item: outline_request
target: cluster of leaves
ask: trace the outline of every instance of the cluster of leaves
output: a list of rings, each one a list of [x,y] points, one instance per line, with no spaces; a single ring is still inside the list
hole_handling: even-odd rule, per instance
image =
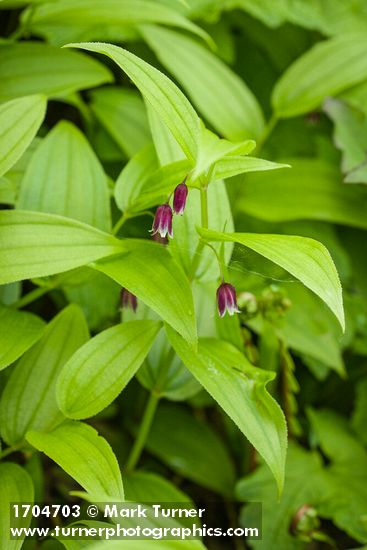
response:
[[[255,515],[254,501],[263,502],[263,540],[247,542],[254,548],[356,547],[367,543],[366,443],[367,265],[363,255],[367,173],[367,10],[364,1],[233,0],[0,0],[0,204],[0,437],[0,547],[17,550],[23,541],[9,539],[8,503],[81,499],[96,502],[135,500],[178,502],[209,498],[238,501],[238,521],[246,523]],[[173,238],[167,246],[150,240],[148,232],[155,207],[165,202],[184,177],[190,191],[184,215],[174,217]],[[241,315],[219,319],[215,311],[215,292],[222,278],[236,286]],[[138,311],[120,310],[121,287],[138,297]],[[41,543],[41,548],[80,548],[78,541],[54,540]],[[179,546],[205,548],[200,541],[189,541]],[[86,543],[97,550],[114,543]],[[135,548],[134,543],[120,541],[117,548]],[[138,549],[151,548],[148,541],[137,541]],[[38,548],[36,541],[25,541],[24,548]],[[161,547],[176,548],[177,543],[165,541]]]

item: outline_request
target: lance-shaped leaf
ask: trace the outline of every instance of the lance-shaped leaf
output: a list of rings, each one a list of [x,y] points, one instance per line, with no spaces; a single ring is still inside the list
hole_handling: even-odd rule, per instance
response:
[[[124,242],[130,247],[128,253],[112,257],[94,264],[93,267],[101,271],[115,280],[134,294],[157,313],[164,320],[177,330],[188,342],[195,345],[197,337],[195,316],[192,292],[187,278],[180,267],[164,247],[156,243],[132,239]]]
[[[46,98],[41,95],[33,95],[9,101],[0,106],[0,149],[1,153],[0,160],[0,177],[9,170],[17,161],[28,147],[35,136],[44,118],[46,107]]]
[[[122,242],[110,235],[83,223],[59,216],[42,213],[16,210],[18,211],[1,211],[0,216],[0,284],[11,282],[28,278],[46,276],[76,268],[103,257],[118,253],[124,250],[124,246]]]
[[[64,418],[58,407],[56,399],[56,381],[63,366],[76,350],[88,340],[88,327],[81,311],[76,305],[70,305],[55,317],[47,327],[40,341],[22,357],[13,370],[2,394],[0,405],[0,416],[1,434],[4,440],[10,444],[16,443],[22,440],[28,430],[45,430],[54,428]]]
[[[23,540],[20,536],[19,539],[10,539],[10,526],[21,529],[29,527],[31,519],[30,514],[25,517],[21,513],[19,518],[12,518],[12,523],[10,523],[10,506],[14,503],[32,503],[34,498],[34,490],[31,477],[22,467],[17,464],[8,462],[0,463],[0,485],[1,489],[0,510],[0,547],[7,550],[20,550],[23,544]]]
[[[57,399],[62,412],[70,418],[80,419],[95,415],[112,402],[132,378],[144,360],[161,326],[158,321],[141,321],[137,320],[120,324],[102,332],[93,338],[75,353],[65,365],[60,374],[57,385]]]
[[[0,306],[0,370],[5,368],[17,359],[41,337],[44,328],[44,324],[43,320],[33,314],[28,312],[18,311],[12,308]]]
[[[32,210],[61,215],[82,221],[106,231],[110,230],[111,221],[110,217],[109,194],[107,183],[107,178],[99,161],[83,134],[72,124],[66,121],[61,121],[53,128],[39,146],[33,155],[22,180],[17,201],[17,208],[25,210]]]
[[[340,282],[333,260],[325,246],[316,240],[304,237],[284,235],[278,235],[247,233],[223,233],[200,228],[198,233],[204,238],[210,241],[229,242],[236,242],[249,248],[280,266],[293,275],[322,299],[336,316],[344,331],[345,326],[342,293]]]
[[[216,56],[206,48],[189,37],[171,30],[153,26],[142,26],[142,35],[162,63],[171,72],[186,91],[194,103],[204,116],[218,132],[227,138],[236,141],[258,137],[261,133],[264,124],[263,115],[260,107],[255,97],[244,81],[228,67]]]
[[[161,72],[127,50],[114,45],[102,43],[80,43],[78,44],[69,44],[68,47],[73,47],[103,54],[112,59],[131,79],[145,98],[157,112],[185,153],[192,162],[196,158],[199,133],[199,118],[188,100],[175,84]]]
[[[105,500],[124,501],[124,493],[120,469],[112,449],[106,440],[92,427],[83,423],[71,421],[62,424],[52,431],[47,433],[32,431],[27,433],[27,441],[38,450],[43,452],[55,462],[74,479],[89,493],[98,495],[102,502],[102,496]]]
[[[266,384],[274,378],[274,373],[253,367],[247,360],[244,355],[229,343],[219,340],[209,338],[201,339],[197,353],[190,349],[183,339],[169,327],[166,327],[168,337],[176,352],[186,366],[237,425],[265,460],[275,477],[280,492],[282,490],[284,475],[284,467],[287,441],[286,436],[286,424],[282,411],[276,402],[268,393],[265,388]]]
[[[317,44],[293,63],[284,73],[273,90],[272,102],[278,117],[289,117],[302,114],[318,107],[327,96],[332,96],[366,79],[367,75],[367,39],[365,33],[343,35]]]
[[[63,50],[38,42],[22,42],[15,44],[1,46],[0,67],[1,78],[0,83],[0,102],[22,96],[41,93],[52,97],[95,86],[112,80],[112,75],[109,70],[97,61],[81,53]]]
[[[258,158],[242,156],[230,155],[222,158],[215,163],[212,178],[214,180],[226,179],[243,173],[252,172],[272,170],[289,167],[291,165],[273,162]]]
[[[209,35],[202,29],[184,17],[175,10],[158,2],[153,2],[145,0],[103,0],[63,0],[62,2],[48,3],[39,6],[32,11],[29,26],[37,35],[39,33],[47,37],[52,41],[56,39],[61,30],[64,39],[70,36],[72,40],[77,39],[97,40],[101,38],[100,27],[105,25],[112,30],[112,36],[114,33],[114,29],[144,23],[154,23],[175,26],[190,31],[211,43]],[[29,18],[29,12],[24,12],[23,19]],[[116,31],[116,41],[119,36]],[[65,36],[65,27],[68,31]]]

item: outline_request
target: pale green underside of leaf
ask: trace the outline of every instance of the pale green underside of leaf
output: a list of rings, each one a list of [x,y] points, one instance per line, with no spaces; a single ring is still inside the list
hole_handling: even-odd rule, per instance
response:
[[[86,264],[102,257],[122,252],[125,248],[123,242],[110,235],[83,223],[59,216],[42,213],[16,210],[17,211],[1,211],[0,216],[0,284],[35,277],[42,277],[69,270]]]
[[[19,159],[30,144],[35,136],[44,118],[46,110],[46,98],[41,95],[34,95],[12,100],[0,105],[0,176],[7,172]]]
[[[260,107],[254,95],[244,82],[228,67],[221,60],[202,45],[190,38],[174,31],[153,26],[142,26],[141,31],[144,38],[162,63],[174,76],[186,91],[196,106],[204,116],[219,133],[229,139],[239,141],[248,138],[256,138],[260,136],[264,125],[263,115]]]
[[[33,314],[28,312],[18,311],[12,308],[7,308],[0,305],[0,370],[5,368],[17,359],[41,337],[44,327],[44,323],[42,319]]]
[[[302,114],[318,107],[327,96],[335,95],[344,90],[351,87],[367,78],[367,39],[365,34],[358,33],[343,35],[317,44],[294,62],[283,74],[273,90],[272,103],[277,115],[281,117],[289,117]]]
[[[56,400],[56,380],[63,366],[76,350],[89,339],[88,327],[81,311],[76,305],[71,304],[57,315],[46,328],[42,337],[36,345],[25,353],[12,371],[1,397],[0,404],[0,415],[1,435],[7,443],[14,444],[22,441],[27,430],[38,430],[42,431],[52,429],[64,419],[58,407]]]
[[[199,118],[190,103],[179,89],[171,80],[158,70],[130,52],[114,45],[102,43],[81,43],[77,44],[68,44],[68,47],[78,48],[103,54],[112,59],[131,79],[145,98],[156,111],[166,125],[189,159],[193,162],[196,158],[199,132]]]
[[[354,227],[367,228],[366,210],[367,206],[367,189],[359,186],[343,185],[341,179],[339,170],[335,166],[319,160],[298,158],[288,159],[293,169],[272,172],[271,177],[266,174],[249,174],[244,177],[241,189],[241,196],[235,206],[240,210],[258,218],[270,221],[282,221],[307,219],[325,221],[349,225]]]
[[[78,220],[106,231],[111,229],[110,205],[109,190],[107,184],[107,178],[100,163],[93,150],[84,136],[77,127],[66,121],[60,121],[48,134],[44,139],[33,155],[22,180],[16,207],[23,210],[31,210],[60,215]]]
[[[326,303],[337,318],[344,331],[345,326],[342,291],[338,275],[333,261],[326,247],[314,239],[303,237],[283,235],[275,235],[243,233],[221,233],[201,228],[197,230],[201,236],[210,241],[237,242],[255,251],[288,271],[316,294]]]
[[[112,402],[123,389],[134,375],[144,360],[161,326],[158,321],[132,321],[115,326],[100,333],[93,338],[73,355],[63,368],[58,379],[57,388],[57,399],[60,407],[64,414],[71,418],[80,419],[95,415]]]
[[[217,180],[229,178],[243,173],[252,172],[273,170],[290,167],[290,165],[277,163],[254,157],[238,156],[230,156],[226,156],[215,163],[212,179]]]
[[[64,423],[51,432],[45,433],[33,431],[27,433],[27,441],[38,450],[43,452],[55,462],[90,494],[96,493],[109,499],[114,498],[116,502],[124,501],[124,495],[120,469],[116,458],[108,442],[92,427],[83,423],[70,421]]]
[[[40,42],[23,42],[15,44],[1,46],[0,67],[1,78],[0,83],[0,102],[22,96],[41,93],[52,97],[95,86],[112,81],[112,75],[109,70],[97,61],[81,53],[64,50],[50,46]]]
[[[196,325],[192,292],[187,278],[180,267],[165,248],[154,242],[135,240],[131,239],[129,243],[130,249],[128,253],[106,259],[95,264],[92,266],[115,280],[134,294],[177,330],[188,342],[195,345],[197,340]]]
[[[32,13],[29,26],[34,31],[48,37],[52,40],[56,37],[60,29],[66,28],[69,33],[76,39],[95,39],[100,37],[99,27],[104,26],[111,26],[112,28],[149,23],[154,23],[182,28],[197,35],[212,45],[212,39],[204,30],[169,7],[158,3],[144,0],[95,0],[65,0],[61,2],[47,3],[36,8]],[[25,12],[24,19],[28,17],[29,13]]]
[[[176,332],[167,327],[167,334],[175,350],[186,366],[231,418],[265,460],[273,474],[277,483],[280,493],[283,486],[285,460],[287,441],[287,432],[285,420],[282,411],[274,399],[265,391],[265,384],[275,377],[273,373],[255,368],[247,360],[244,355],[230,344],[226,342],[209,338],[200,340],[198,352],[193,352]]]
[[[0,547],[5,550],[20,550],[23,544],[22,537],[18,540],[10,539],[10,526],[17,528],[25,528],[29,526],[31,520],[31,516],[17,518],[13,518],[11,524],[9,511],[12,503],[33,503],[34,496],[34,492],[32,480],[30,476],[22,467],[17,464],[9,462],[2,462],[0,465],[0,485],[1,489],[0,510]]]

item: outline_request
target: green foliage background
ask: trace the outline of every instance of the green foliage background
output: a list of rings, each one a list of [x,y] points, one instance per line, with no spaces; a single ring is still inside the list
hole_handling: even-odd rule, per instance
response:
[[[365,0],[0,0],[0,437],[0,549],[124,548],[126,543],[9,540],[9,502],[74,502],[76,497],[94,502],[131,500],[192,502],[216,500],[228,504],[228,525],[250,524],[260,500],[263,506],[263,540],[240,542],[242,548],[282,549],[363,548],[367,543],[367,269],[365,238],[367,219],[367,6]],[[173,217],[174,238],[164,247],[148,237],[154,211],[186,176],[189,192],[185,215]],[[215,293],[222,276],[236,287],[241,314],[220,319],[216,312]],[[120,308],[120,291],[123,286],[138,297],[138,312]],[[210,540],[183,546],[216,548]],[[176,549],[178,542],[155,542],[157,547]]]

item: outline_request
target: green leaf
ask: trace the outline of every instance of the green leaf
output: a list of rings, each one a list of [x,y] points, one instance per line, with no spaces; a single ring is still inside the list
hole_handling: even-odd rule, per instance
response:
[[[89,550],[157,550],[157,541],[153,539],[149,540],[143,539],[141,540],[123,540],[115,541],[111,540],[107,541],[101,541],[89,546]],[[201,541],[192,539],[188,540],[163,540],[159,540],[159,550],[205,550],[205,547]],[[161,528],[167,525],[167,518],[163,524],[150,526],[150,528],[155,527]],[[170,524],[170,527],[178,527],[181,525],[176,522],[174,524]]]
[[[0,216],[0,284],[6,283],[33,277],[41,277],[69,270],[86,264],[102,257],[118,253],[124,250],[122,242],[112,236],[80,222],[59,216],[35,212],[19,211],[1,211]]]
[[[357,393],[355,405],[352,418],[352,426],[354,430],[359,436],[361,441],[367,444],[367,436],[365,428],[367,419],[367,378],[363,378],[357,383],[356,390]]]
[[[278,117],[286,118],[306,113],[318,107],[327,96],[335,95],[367,78],[367,40],[365,34],[358,33],[339,36],[317,44],[294,62],[285,72],[275,86],[272,96],[272,104]]]
[[[125,500],[120,470],[115,456],[109,444],[103,437],[99,436],[96,430],[90,426],[79,422],[70,421],[64,423],[52,431],[47,433],[32,431],[27,433],[27,441],[38,450],[43,452],[48,456],[81,485],[88,493],[101,495],[107,500],[113,500],[117,502]]]
[[[199,118],[190,103],[179,89],[171,80],[158,70],[128,51],[114,45],[101,43],[81,43],[79,44],[69,44],[68,47],[73,47],[103,54],[110,58],[125,72],[138,88],[142,94],[155,110],[169,129],[176,140],[182,148],[189,160],[194,161],[196,157],[199,132]]]
[[[57,384],[57,400],[60,408],[65,416],[76,419],[80,419],[95,415],[111,403],[129,382],[144,360],[161,326],[157,321],[131,321],[110,328],[98,334],[74,354],[62,369]]]
[[[161,166],[172,163],[179,160],[185,159],[185,155],[182,149],[174,138],[168,127],[162,121],[158,113],[152,108],[148,102],[146,102],[149,125],[157,155]]]
[[[40,318],[33,314],[28,312],[18,311],[12,308],[7,308],[0,305],[0,370],[5,368],[17,359],[41,337],[44,327],[44,323]]]
[[[29,527],[31,519],[30,514],[24,518],[22,513],[19,518],[14,518],[10,524],[10,509],[11,503],[32,503],[34,498],[34,491],[32,481],[28,473],[22,467],[17,464],[8,462],[0,463],[0,485],[1,489],[0,510],[0,546],[5,550],[20,550],[23,544],[23,540],[10,539],[10,526],[17,528],[25,528]]]
[[[225,496],[231,496],[234,482],[234,468],[225,446],[217,434],[205,423],[198,420],[181,405],[162,403],[157,410],[146,444],[147,449],[166,463],[177,473]]]
[[[264,125],[263,115],[260,107],[254,95],[241,78],[228,67],[217,57],[203,46],[188,37],[174,31],[152,26],[142,26],[142,35],[162,63],[174,76],[186,91],[196,106],[215,129],[223,136],[234,141],[238,141],[249,138],[255,138],[260,136]]]
[[[106,0],[102,3],[98,0],[63,0],[62,3],[47,3],[36,8],[32,12],[29,25],[32,31],[40,34],[52,40],[57,39],[58,33],[66,27],[72,38],[78,40],[86,39],[90,40],[101,39],[99,28],[103,26],[121,27],[146,23],[153,23],[176,26],[194,33],[208,41],[212,41],[207,33],[199,27],[172,9],[161,4],[143,0]],[[29,13],[25,12],[23,18],[28,18]]]
[[[341,168],[344,173],[348,173],[343,181],[349,182],[349,175],[353,181],[353,171],[366,161],[367,138],[367,118],[365,114],[357,109],[350,106],[339,99],[332,98],[328,98],[324,103],[323,109],[334,123],[334,143],[342,152],[342,159]],[[362,178],[359,183],[367,183],[367,177],[364,182]]]
[[[0,405],[0,416],[1,434],[6,443],[13,444],[22,440],[28,430],[37,430],[41,431],[52,429],[64,419],[56,401],[56,381],[63,366],[78,348],[88,340],[88,328],[80,309],[74,305],[69,305],[50,322],[39,342],[22,357],[13,370],[2,394]]]
[[[146,181],[158,167],[158,162],[155,150],[152,144],[148,144],[131,158],[129,162],[125,165],[117,179],[114,192],[116,203],[120,210],[124,212],[133,210],[134,205],[141,195],[141,191]]]
[[[222,158],[216,162],[213,171],[212,180],[217,180],[229,178],[243,173],[252,172],[274,170],[282,168],[290,167],[290,165],[277,163],[254,157],[236,156],[229,155]]]
[[[236,204],[240,210],[258,218],[270,221],[283,221],[305,219],[328,221],[367,229],[366,209],[367,203],[367,190],[363,187],[342,185],[340,173],[337,167],[324,161],[309,159],[288,159],[293,169],[272,172],[271,177],[267,174],[247,174],[241,182],[239,197]]]
[[[109,192],[107,184],[107,178],[99,161],[83,134],[72,124],[66,121],[61,121],[51,130],[33,155],[21,183],[16,207],[23,210],[32,210],[61,215],[66,217],[73,218],[106,231],[111,229],[109,198]]]
[[[200,228],[198,233],[204,238],[210,241],[229,242],[236,242],[249,248],[280,266],[298,279],[322,299],[336,316],[344,331],[345,326],[342,291],[337,271],[329,252],[323,244],[313,239],[298,236],[242,233],[221,233]]]
[[[41,93],[52,97],[95,86],[112,80],[112,75],[108,69],[98,62],[80,53],[63,50],[38,42],[20,42],[22,43],[1,46],[0,67],[1,80],[0,85],[0,102],[22,96]]]
[[[124,479],[124,484],[126,499],[135,502],[175,502],[179,503],[184,502],[191,502],[191,499],[171,482],[164,478],[154,473],[146,471],[135,471],[126,475]]]
[[[98,262],[92,266],[115,280],[122,286],[127,288],[174,328],[189,342],[195,346],[197,337],[195,316],[192,293],[188,280],[177,263],[163,246],[153,242],[134,240],[125,241],[130,247],[128,253]]]
[[[229,343],[209,338],[200,339],[198,354],[191,350],[179,335],[167,326],[167,334],[175,350],[186,366],[235,423],[265,460],[274,475],[280,493],[283,485],[285,456],[286,452],[286,423],[282,412],[276,401],[266,392],[265,385],[274,378],[274,373],[253,367],[247,360],[244,355]]]
[[[7,172],[16,162],[22,155],[34,138],[44,118],[46,109],[46,98],[40,95],[34,95],[13,100],[0,105],[0,150],[1,154],[0,161],[0,176]]]
[[[151,141],[145,105],[138,93],[132,90],[116,87],[106,87],[92,92],[90,106],[97,119],[112,137],[122,150],[129,157],[133,156]]]

